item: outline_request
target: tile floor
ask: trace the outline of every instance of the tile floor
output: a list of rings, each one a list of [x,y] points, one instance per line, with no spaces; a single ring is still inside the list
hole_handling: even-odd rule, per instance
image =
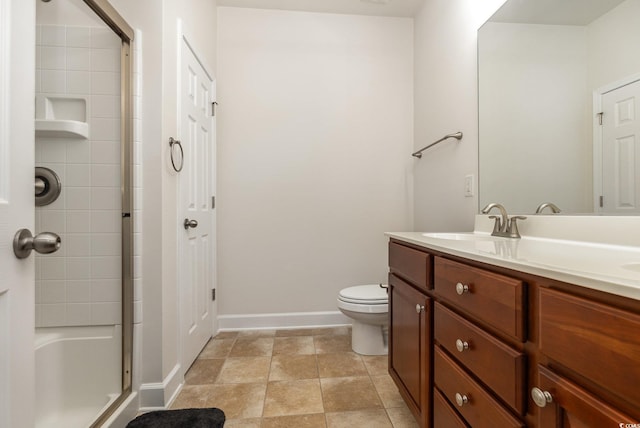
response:
[[[226,413],[225,428],[239,427],[254,428],[313,428],[317,427],[334,428],[384,428],[413,428],[418,426],[387,372],[387,356],[361,356],[351,351],[350,328],[341,327],[329,329],[282,330],[229,332],[220,333],[207,344],[186,375],[186,383],[171,408],[218,407]]]

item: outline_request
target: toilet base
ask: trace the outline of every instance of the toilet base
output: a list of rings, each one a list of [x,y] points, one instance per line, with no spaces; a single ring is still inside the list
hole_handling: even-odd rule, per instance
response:
[[[386,355],[388,352],[388,348],[387,344],[388,340],[388,325],[377,325],[367,324],[354,320],[352,324],[352,348],[354,352],[363,355]]]

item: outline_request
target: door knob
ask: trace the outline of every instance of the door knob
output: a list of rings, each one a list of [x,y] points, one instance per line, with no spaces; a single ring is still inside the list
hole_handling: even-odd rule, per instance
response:
[[[195,228],[198,226],[198,222],[195,220],[190,220],[187,218],[186,218],[183,223],[185,230],[188,230],[190,228]]]
[[[61,239],[57,234],[50,232],[43,232],[38,234],[34,237],[28,229],[19,229],[14,238],[13,245],[14,253],[18,259],[23,259],[29,256],[32,250],[34,250],[41,254],[48,254],[57,251],[61,245]]]

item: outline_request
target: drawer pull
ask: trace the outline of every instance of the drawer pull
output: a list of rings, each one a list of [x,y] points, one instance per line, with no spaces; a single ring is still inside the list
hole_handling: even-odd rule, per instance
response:
[[[469,402],[467,395],[456,393],[455,395],[455,399],[458,406],[461,407],[465,404]]]
[[[458,295],[462,295],[469,292],[469,287],[467,284],[463,284],[459,282],[456,285],[456,291]]]
[[[547,391],[543,391],[535,386],[531,391],[531,395],[534,402],[538,407],[543,408],[545,407],[547,403],[551,403],[553,400],[552,395]]]
[[[418,314],[424,311],[425,307],[419,304],[416,304],[416,305],[415,309]]]
[[[460,339],[457,339],[455,343],[456,345],[456,349],[460,352],[464,352],[464,351],[469,349],[469,343]]]

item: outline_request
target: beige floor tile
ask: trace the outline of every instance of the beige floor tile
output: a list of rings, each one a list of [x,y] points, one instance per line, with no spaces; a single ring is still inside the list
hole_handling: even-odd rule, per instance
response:
[[[371,379],[385,408],[403,407],[405,404],[399,392],[397,387],[389,375],[383,375],[381,376],[372,376]]]
[[[394,428],[418,428],[419,426],[410,410],[405,406],[401,407],[385,409],[391,421]]]
[[[392,425],[385,411],[381,409],[367,409],[367,410],[333,413],[326,413],[327,428],[352,428],[356,427],[377,428],[392,428]]]
[[[314,343],[315,349],[317,354],[326,353],[352,352],[351,343],[351,336],[347,335],[328,335],[324,336],[314,336]]]
[[[353,352],[340,352],[342,353],[319,354],[317,355],[318,361],[318,367],[320,378],[350,377],[357,376],[365,376],[368,374],[362,361],[361,356]]]
[[[295,336],[291,337],[276,337],[273,346],[273,355],[284,354],[315,354],[315,348],[312,336]]]
[[[368,371],[369,375],[374,376],[388,374],[388,355],[375,356],[371,356],[361,355],[362,359]]]
[[[254,418],[252,419],[226,419],[224,424],[224,428],[261,428],[262,418]]]
[[[239,337],[235,342],[229,354],[230,357],[247,357],[268,356],[272,355],[274,340],[273,338],[255,337],[257,338],[249,337]]]
[[[191,385],[214,384],[226,359],[196,359],[185,375],[185,383]]]
[[[271,357],[228,357],[225,362],[217,379],[217,383],[266,383],[268,379]]]
[[[220,332],[212,339],[234,339],[237,337],[238,333],[237,331],[223,331],[225,332]]]
[[[264,329],[266,330],[247,330],[239,331],[238,333],[238,337],[241,338],[252,337],[256,338],[261,337],[274,337],[276,333],[276,330],[270,330]]]
[[[209,386],[207,403],[209,407],[217,407],[223,410],[227,419],[241,419],[262,417],[266,388],[266,384],[217,384]]]
[[[351,327],[349,324],[348,326],[344,326],[325,328],[318,328],[312,329],[312,335],[316,336],[335,335],[333,336],[342,335],[346,335],[351,336]]]
[[[368,376],[361,376],[357,377],[331,378],[320,379],[322,391],[324,406],[326,412],[340,412],[376,408],[382,408],[382,404],[372,383]]]
[[[317,366],[316,355],[276,355],[272,357],[269,377],[269,381],[277,381],[294,380],[318,378],[318,370]]]
[[[276,337],[280,337],[303,336],[312,336],[313,334],[313,329],[303,328],[305,329],[297,329],[277,330],[276,333]]]
[[[228,356],[230,351],[235,341],[234,337],[228,339],[214,339],[210,340],[201,352],[198,358],[203,359],[220,358],[224,358]]]
[[[325,428],[326,426],[324,414],[320,413],[318,414],[304,415],[284,416],[264,418],[262,423],[261,428]]]
[[[268,382],[263,415],[265,417],[301,414],[323,413],[324,411],[320,384],[318,379],[304,380],[273,382]]]
[[[169,408],[173,409],[202,408],[209,407],[207,402],[212,386],[210,385],[185,385],[178,396]]]

